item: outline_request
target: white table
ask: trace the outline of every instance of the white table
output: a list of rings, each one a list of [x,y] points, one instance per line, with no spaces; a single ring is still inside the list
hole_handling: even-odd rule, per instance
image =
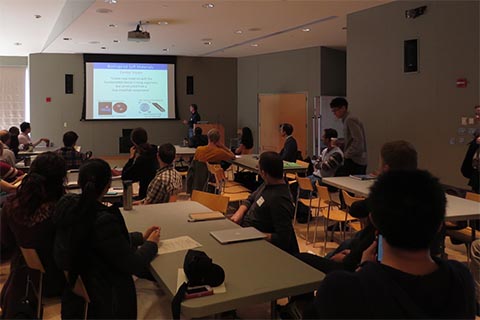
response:
[[[18,154],[20,156],[27,156],[38,155],[42,153],[50,151],[53,152],[59,149],[61,147],[48,147],[38,146],[34,148],[30,151],[26,150],[19,151]]]
[[[176,153],[177,156],[193,156],[195,153],[196,152],[196,148],[184,147],[177,145],[175,145]]]
[[[265,240],[260,240],[224,245],[217,242],[209,233],[210,231],[234,228],[239,226],[228,220],[217,220],[198,222],[187,222],[189,213],[211,211],[204,206],[194,201],[179,202],[141,206],[134,206],[132,211],[122,211],[129,231],[143,231],[153,224],[161,226],[161,239],[167,239],[187,235],[203,245],[198,250],[204,251],[212,258],[214,263],[221,265],[225,271],[226,276],[225,281],[227,292],[210,296],[187,300],[182,303],[182,313],[188,317],[202,317],[258,303],[276,300],[283,297],[305,293],[317,289],[324,277],[323,273],[307,265],[269,243]],[[186,250],[157,256],[151,263],[151,269],[158,282],[170,296],[174,296],[177,289],[177,274],[178,268],[182,268]]]
[[[446,194],[447,202],[446,215],[445,220],[456,221],[474,219],[480,219],[480,203],[470,200]],[[349,177],[331,177],[327,178],[323,178],[321,182],[353,193],[357,196],[367,197],[370,192],[370,188],[373,184],[375,180],[359,180]]]
[[[258,172],[258,168],[259,154],[251,154],[249,155],[237,155],[234,160],[229,161],[239,167],[255,172]],[[284,161],[284,165],[283,168],[285,173],[306,172],[308,168],[308,165],[293,163]]]

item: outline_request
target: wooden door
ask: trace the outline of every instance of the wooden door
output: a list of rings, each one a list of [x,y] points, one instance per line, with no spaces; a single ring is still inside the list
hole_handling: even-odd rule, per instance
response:
[[[302,153],[302,157],[306,157],[307,143],[307,95],[304,93],[294,93],[290,94],[259,94],[258,99],[259,125],[259,153],[266,151],[275,151],[279,152],[283,147],[284,141],[280,134],[279,125],[282,123],[290,123],[293,127],[293,137],[297,140],[298,148]]]

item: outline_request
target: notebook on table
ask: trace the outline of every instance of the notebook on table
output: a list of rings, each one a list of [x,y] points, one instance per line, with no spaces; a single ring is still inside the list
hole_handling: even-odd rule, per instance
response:
[[[263,239],[267,236],[253,227],[247,227],[245,228],[238,228],[222,230],[214,231],[209,232],[216,240],[222,244],[226,244],[231,243],[252,240]]]
[[[366,175],[350,175],[350,179],[351,178],[358,180],[374,180],[378,177],[368,174],[364,174]]]
[[[214,212],[207,212],[193,213],[189,214],[189,218],[188,221],[190,222],[203,221],[221,219],[225,219],[225,217],[223,213],[216,211],[212,211]]]

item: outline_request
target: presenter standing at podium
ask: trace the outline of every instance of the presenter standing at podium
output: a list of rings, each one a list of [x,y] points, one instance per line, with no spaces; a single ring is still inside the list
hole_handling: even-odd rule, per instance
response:
[[[198,112],[198,106],[195,104],[191,104],[189,108],[190,108],[190,111],[191,115],[189,120],[188,121],[186,120],[183,121],[184,124],[188,125],[188,138],[190,139],[193,137],[194,133],[193,129],[195,124],[199,121],[201,120],[200,114]]]

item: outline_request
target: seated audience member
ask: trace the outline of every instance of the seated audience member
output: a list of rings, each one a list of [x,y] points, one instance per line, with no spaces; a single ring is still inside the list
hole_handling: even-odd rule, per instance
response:
[[[407,171],[392,170],[381,175],[371,189],[369,200],[371,210],[370,218],[378,233],[383,236],[382,242],[383,250],[381,261],[377,262],[377,240],[364,252],[359,270],[355,273],[340,271],[329,274],[320,285],[313,305],[305,310],[304,318],[309,319],[353,318],[414,319],[424,318],[475,319],[474,293],[473,280],[467,268],[461,262],[432,258],[429,248],[444,222],[446,207],[446,197],[441,185],[429,172],[417,170]],[[349,307],[344,307],[347,300]]]
[[[108,207],[102,204],[101,200],[111,185],[111,175],[110,166],[102,159],[92,159],[85,162],[80,168],[78,181],[82,191],[81,195],[75,194],[68,194],[61,198],[57,205],[55,216],[57,231],[54,254],[57,265],[63,270],[68,272],[68,285],[62,297],[62,318],[75,319],[83,318],[84,300],[71,291],[78,276],[81,276],[91,300],[88,309],[88,319],[136,319],[137,313],[137,304],[135,287],[132,275],[148,275],[148,265],[157,253],[160,234],[160,228],[156,226],[149,227],[143,235],[138,232],[128,233],[123,217],[118,208],[114,206]]]
[[[473,276],[475,284],[476,294],[476,312],[477,316],[480,316],[480,239],[476,239],[478,240],[473,241],[470,248],[471,252],[471,272]]]
[[[9,248],[14,250],[11,262],[10,273],[1,293],[1,306],[4,318],[10,319],[17,318],[24,318],[30,315],[24,314],[26,308],[21,306],[21,301],[25,296],[28,275],[34,283],[38,283],[39,271],[32,270],[27,267],[19,247],[35,249],[45,269],[43,288],[43,296],[60,296],[64,286],[64,273],[56,267],[53,256],[53,248],[55,233],[55,229],[52,217],[57,202],[65,192],[63,184],[66,174],[65,163],[63,159],[54,153],[47,152],[38,156],[32,163],[29,174],[24,179],[14,195],[4,203],[1,216],[0,231],[2,248]],[[31,285],[28,298],[34,306],[37,301]]]
[[[13,151],[16,157],[18,157],[19,147],[18,134],[19,136],[19,130],[17,127],[13,126],[9,128],[10,138],[10,142],[8,145],[11,151],[12,150]]]
[[[0,177],[4,180],[8,182],[13,183],[23,176],[24,175],[23,171],[19,170],[14,167],[3,161],[0,161]]]
[[[207,136],[203,134],[203,131],[201,127],[196,127],[194,130],[194,134],[189,140],[189,144],[187,145],[191,148],[196,148],[200,146],[206,146],[208,143],[208,138]]]
[[[315,170],[312,175],[307,177],[312,181],[312,185],[315,187],[315,181],[321,183],[322,177],[331,177],[335,176],[337,169],[341,167],[343,163],[343,153],[341,149],[335,145],[338,134],[336,130],[331,128],[324,129],[323,137],[323,142],[326,146],[321,153],[320,157],[315,161],[314,168]]]
[[[235,150],[235,154],[238,155],[247,154],[251,154],[253,149],[253,135],[251,129],[247,127],[243,127],[242,129],[242,133],[239,147]]]
[[[202,146],[198,147],[194,155],[194,160],[202,162],[220,163],[222,161],[227,161],[235,158],[235,156],[225,145],[220,142],[220,133],[216,128],[209,130],[208,135],[208,143],[206,146]]]
[[[252,226],[267,235],[267,240],[276,246],[291,254],[295,254],[299,252],[298,244],[292,224],[292,220],[294,212],[294,207],[289,188],[283,177],[283,162],[278,153],[274,152],[265,152],[261,154],[259,161],[259,173],[265,182],[241,204],[239,208],[231,218],[231,220],[245,227]]]
[[[324,257],[320,257],[309,253],[299,253],[298,258],[323,272],[328,273],[335,270],[339,270],[354,271],[361,260],[362,255],[365,249],[369,247],[375,238],[375,227],[370,224],[367,218],[369,213],[368,204],[368,200],[354,202],[350,210],[350,215],[360,219],[364,219],[365,224],[365,228],[355,234],[353,238],[344,242],[335,250]],[[380,166],[379,171],[384,172],[392,170],[415,170],[417,167],[417,153],[413,145],[406,141],[400,140],[385,143],[381,148],[380,157]]]
[[[146,196],[148,186],[154,177],[158,168],[157,153],[157,146],[152,144],[148,143],[148,136],[146,130],[142,128],[135,128],[131,133],[131,141],[133,145],[130,149],[130,156],[122,171],[122,180],[130,180],[134,182],[138,181],[140,186],[139,191],[138,199],[144,199]]]
[[[47,147],[48,147],[50,142],[49,139],[45,138],[40,138],[37,142],[33,143],[29,135],[31,131],[31,128],[30,123],[26,122],[22,122],[20,126],[21,133],[18,136],[19,143],[20,145],[20,149],[27,149],[31,146],[34,147],[41,143],[41,142],[45,142]]]
[[[465,178],[469,179],[468,184],[473,192],[480,193],[480,104],[475,107],[475,122],[477,126],[478,126],[473,135],[473,139],[469,142],[467,151],[463,160],[461,168],[461,173]]]
[[[64,147],[57,150],[55,152],[64,158],[66,163],[67,170],[74,169],[78,169],[81,165],[86,159],[85,154],[78,152],[75,148],[76,143],[78,139],[78,135],[72,131],[68,131],[63,135],[63,139]]]
[[[281,137],[285,139],[284,146],[280,152],[280,157],[281,155],[282,160],[290,162],[296,162],[297,158],[298,149],[296,140],[292,137],[293,130],[293,126],[288,123],[284,123],[280,125],[280,129]]]
[[[176,154],[175,147],[169,143],[161,145],[158,149],[158,155],[157,155],[160,166],[154,178],[150,183],[147,190],[147,195],[145,199],[136,202],[133,204],[152,204],[169,202],[170,198],[177,195],[182,190],[182,177],[174,168],[173,164]]]
[[[0,160],[3,161],[7,162],[10,166],[15,166],[16,161],[16,157],[13,151],[9,149],[9,145],[11,140],[11,134],[6,130],[1,130],[0,133]]]

